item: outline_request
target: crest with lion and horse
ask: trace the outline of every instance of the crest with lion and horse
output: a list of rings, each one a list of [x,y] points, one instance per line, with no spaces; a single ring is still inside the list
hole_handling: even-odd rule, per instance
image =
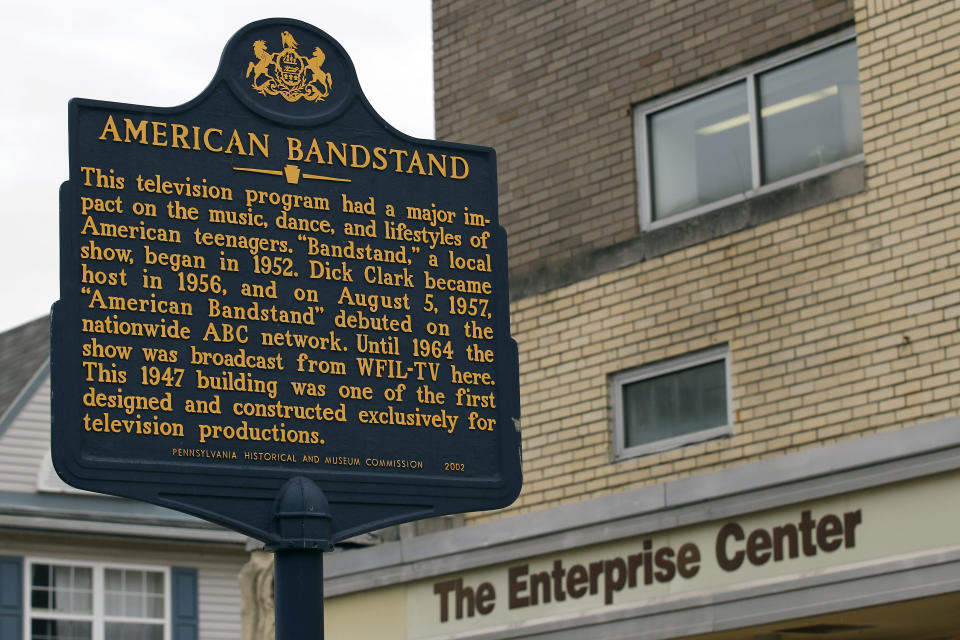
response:
[[[321,69],[326,57],[320,47],[315,47],[310,58],[297,54],[298,43],[290,32],[285,30],[281,34],[282,51],[270,54],[265,40],[256,40],[253,45],[254,54],[257,60],[249,62],[246,74],[247,79],[253,76],[251,87],[262,95],[278,95],[290,102],[296,102],[302,98],[311,101],[322,101],[329,95],[333,84],[331,74]]]

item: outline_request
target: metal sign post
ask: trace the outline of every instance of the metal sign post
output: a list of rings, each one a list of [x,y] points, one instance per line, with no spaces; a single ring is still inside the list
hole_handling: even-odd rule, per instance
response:
[[[308,550],[283,550],[276,552],[274,580],[275,590],[275,640],[324,640],[323,590],[323,552]]]
[[[336,41],[310,24],[273,18],[245,26],[227,43],[219,68],[207,90],[184,106],[164,108],[75,99],[69,105],[70,176],[61,189],[61,295],[52,312],[52,446],[54,466],[64,481],[79,488],[138,499],[199,516],[265,542],[276,554],[277,638],[319,637],[322,620],[322,551],[347,537],[414,519],[507,506],[521,486],[517,348],[509,333],[505,230],[498,224],[495,152],[490,148],[411,138],[386,125],[364,98],[348,55]]]

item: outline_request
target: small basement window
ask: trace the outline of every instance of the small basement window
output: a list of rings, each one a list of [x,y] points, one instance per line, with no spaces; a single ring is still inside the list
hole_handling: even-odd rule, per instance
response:
[[[729,348],[723,346],[667,360],[616,374],[610,379],[614,424],[615,458],[619,459],[649,454],[729,435],[732,431],[729,377]]]

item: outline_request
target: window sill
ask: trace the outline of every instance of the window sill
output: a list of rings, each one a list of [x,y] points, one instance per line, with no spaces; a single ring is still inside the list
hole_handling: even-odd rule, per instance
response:
[[[578,257],[562,262],[511,274],[510,283],[511,299],[519,299],[571,284],[584,279],[650,259],[739,231],[757,226],[861,192],[865,189],[865,166],[862,159],[830,172],[774,188],[760,189],[751,197],[713,209],[699,215],[673,220],[660,226],[642,231],[630,239],[611,246],[585,253]]]
[[[728,425],[721,426],[639,445],[615,451],[613,461],[619,463],[649,455],[732,436],[734,430]]]

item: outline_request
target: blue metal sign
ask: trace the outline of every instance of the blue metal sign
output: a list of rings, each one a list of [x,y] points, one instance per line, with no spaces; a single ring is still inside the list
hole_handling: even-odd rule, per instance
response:
[[[246,26],[228,42],[214,81],[199,97],[178,108],[158,108],[75,99],[69,106],[70,174],[61,191],[61,299],[54,305],[52,354],[53,450],[55,467],[65,481],[80,488],[144,500],[203,517],[283,548],[319,546],[376,528],[427,516],[507,506],[521,489],[517,344],[509,337],[506,237],[498,222],[495,153],[489,148],[410,138],[386,125],[363,96],[347,53],[327,34],[303,22],[272,18]]]

